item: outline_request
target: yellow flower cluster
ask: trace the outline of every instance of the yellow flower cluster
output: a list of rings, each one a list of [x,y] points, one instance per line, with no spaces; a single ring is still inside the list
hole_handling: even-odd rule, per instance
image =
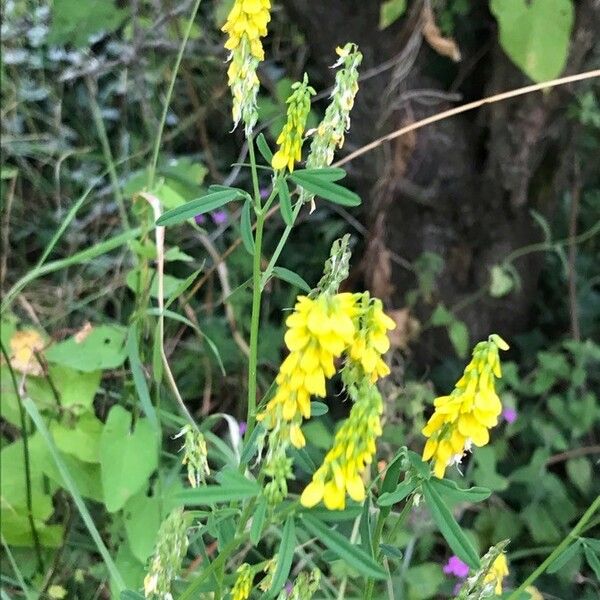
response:
[[[460,463],[463,455],[474,444],[479,447],[486,445],[489,441],[489,429],[497,424],[502,408],[499,398],[495,391],[495,378],[501,378],[501,370],[498,349],[507,350],[509,345],[497,335],[492,335],[487,342],[481,342],[476,345],[471,362],[466,367],[463,375],[450,395],[439,397],[434,401],[435,410],[422,432],[428,439],[422,456],[425,461],[432,459],[434,463],[434,474],[439,478],[443,478],[446,468],[450,465]]]
[[[508,565],[505,554],[501,553],[492,564],[484,580],[486,583],[493,582],[495,583],[495,594],[498,595],[502,594],[502,584],[503,580],[509,573]]]
[[[231,592],[231,600],[247,600],[250,596],[254,577],[254,573],[250,565],[246,563],[243,563],[236,569],[237,577]]]
[[[349,352],[351,359],[362,366],[365,373],[373,384],[379,378],[389,375],[390,370],[381,357],[391,347],[387,331],[395,328],[395,322],[383,312],[383,305],[380,299],[369,300],[367,293],[363,297],[366,305],[361,317],[361,325],[355,337]]]
[[[315,90],[308,85],[308,79],[306,73],[302,82],[296,82],[292,87],[292,93],[287,100],[288,107],[287,112],[287,120],[280,134],[277,139],[277,143],[280,147],[272,159],[272,167],[277,170],[287,167],[289,171],[293,171],[295,162],[301,160],[301,153],[303,141],[303,136],[307,118],[310,111],[310,97],[315,94]]]
[[[284,424],[290,426],[289,437],[295,447],[304,447],[304,437],[300,429],[302,418],[310,418],[310,395],[324,397],[326,393],[325,381],[334,375],[336,371],[334,362],[353,341],[355,330],[353,319],[356,313],[355,297],[348,292],[334,295],[323,294],[314,299],[304,296],[299,297],[292,315],[287,318],[286,323],[288,330],[285,335],[285,341],[290,353],[281,365],[276,381],[278,387],[274,396],[268,403],[264,411],[257,416],[258,421],[263,421],[268,429]]]
[[[308,507],[313,507],[322,500],[328,510],[344,510],[346,502],[346,492],[354,501],[361,502],[365,499],[365,488],[362,477],[367,465],[371,463],[376,450],[375,440],[382,433],[380,417],[383,411],[383,404],[381,396],[376,387],[365,378],[355,390],[356,400],[347,419],[335,435],[333,446],[325,457],[323,463],[314,474],[311,481],[301,495],[301,505]]]
[[[230,57],[231,63],[228,70],[228,82],[231,89],[233,101],[232,114],[235,128],[240,120],[244,121],[246,134],[250,135],[258,117],[256,102],[259,86],[259,82],[256,72],[259,61],[264,60],[264,52],[260,38],[267,35],[267,25],[270,20],[270,0],[236,0],[222,29],[230,36],[224,46],[230,50]]]

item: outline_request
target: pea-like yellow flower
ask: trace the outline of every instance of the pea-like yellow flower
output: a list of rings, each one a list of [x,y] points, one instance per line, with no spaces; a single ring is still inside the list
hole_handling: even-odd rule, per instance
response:
[[[265,59],[261,38],[267,35],[267,25],[270,20],[271,0],[236,0],[222,29],[229,37],[224,46],[231,51],[229,58],[231,62],[228,71],[228,82],[231,89],[233,101],[232,114],[235,129],[240,120],[244,121],[246,134],[250,135],[258,117],[256,102],[259,86],[259,81],[256,73],[259,62]]]
[[[348,292],[334,295],[323,294],[314,299],[306,296],[299,296],[294,312],[285,320],[288,330],[285,335],[285,341],[290,353],[284,361],[276,378],[277,390],[274,396],[268,403],[264,411],[257,416],[258,420],[263,421],[268,429],[272,429],[283,421],[289,425],[289,436],[293,446],[300,447],[304,446],[304,437],[298,424],[304,419],[310,418],[310,396],[324,397],[326,393],[326,380],[332,377],[336,371],[334,362],[351,343],[355,332],[353,318],[356,312],[355,297]]]
[[[383,312],[383,305],[380,299],[369,299],[368,293],[363,295],[363,303],[366,304],[365,309],[360,318],[361,323],[350,349],[350,358],[362,367],[372,383],[381,377],[387,376],[391,370],[381,358],[389,349],[390,343],[387,330],[393,330],[396,326],[395,322]]]
[[[243,563],[236,570],[237,577],[231,592],[231,600],[247,600],[249,597],[252,589],[252,585],[254,577],[254,573],[251,567],[248,563]]]
[[[379,391],[368,380],[364,379],[350,395],[356,395],[356,400],[347,419],[335,435],[333,446],[326,455],[322,464],[314,474],[311,481],[304,490],[301,496],[301,505],[312,508],[322,500],[328,510],[344,510],[346,503],[346,494],[355,501],[362,502],[365,497],[365,488],[362,477],[366,468],[372,461],[376,451],[376,440],[382,433],[380,417],[383,411],[383,403]]]
[[[435,410],[422,432],[428,439],[422,456],[425,461],[433,459],[435,476],[442,478],[448,465],[460,463],[464,452],[470,450],[472,444],[479,447],[486,445],[489,441],[489,429],[497,424],[502,408],[499,398],[495,390],[495,378],[501,378],[501,369],[498,350],[508,350],[506,342],[496,335],[491,335],[488,341],[480,342],[475,346],[472,359],[465,369],[463,375],[450,395],[439,397],[434,401]]]
[[[308,78],[305,74],[302,82],[293,83],[291,94],[287,100],[288,107],[287,112],[287,120],[281,132],[276,141],[280,148],[273,156],[272,165],[274,169],[279,170],[287,167],[289,171],[293,171],[295,162],[300,161],[305,126],[310,109],[310,97],[315,94],[315,90],[308,84]]]
[[[492,564],[484,580],[486,583],[493,582],[495,583],[495,594],[498,595],[502,594],[502,584],[503,580],[509,573],[508,565],[505,554],[501,553]]]

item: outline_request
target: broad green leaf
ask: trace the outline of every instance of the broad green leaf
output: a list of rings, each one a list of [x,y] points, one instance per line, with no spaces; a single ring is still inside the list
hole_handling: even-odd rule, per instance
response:
[[[261,538],[263,529],[264,527],[267,510],[267,503],[265,498],[261,498],[257,504],[253,514],[250,530],[250,540],[253,545],[257,545]]]
[[[311,401],[311,417],[318,417],[328,413],[329,409],[325,403],[317,401]]]
[[[273,576],[271,585],[269,589],[268,596],[272,598],[279,593],[285,584],[291,569],[296,543],[295,524],[293,515],[289,515],[286,520],[282,531],[281,540],[277,556],[277,562]]]
[[[432,478],[430,481],[431,485],[436,489],[443,499],[452,504],[463,502],[477,503],[486,500],[491,494],[491,490],[481,487],[473,487],[465,489],[460,488],[455,482],[447,479],[442,479]]]
[[[563,566],[581,550],[581,541],[577,540],[557,556],[547,568],[547,572],[551,574],[556,572],[560,570]]]
[[[513,281],[512,272],[501,265],[493,265],[490,270],[490,275],[489,294],[494,298],[499,298],[505,296],[511,292],[515,286],[515,282]]]
[[[455,554],[462,560],[472,568],[477,569],[481,566],[478,555],[468,538],[463,532],[437,491],[430,481],[422,481],[422,487],[423,495],[426,503],[438,528]]]
[[[92,413],[84,413],[80,418],[71,423],[67,421],[63,422],[55,422],[50,425],[50,430],[58,449],[86,463],[98,463],[100,460],[100,440],[104,424]]]
[[[127,332],[125,328],[114,325],[101,325],[93,328],[80,342],[74,336],[49,348],[44,354],[48,362],[63,365],[79,371],[88,372],[117,368],[123,364],[126,356],[125,343]]]
[[[128,500],[123,508],[122,516],[129,546],[132,553],[141,563],[145,563],[154,550],[157,534],[161,523],[160,500],[155,496],[147,496],[145,489]]]
[[[381,494],[377,501],[377,504],[382,507],[387,507],[402,501],[415,489],[416,483],[412,479],[401,483],[395,489],[394,491]]]
[[[100,443],[100,459],[105,505],[109,512],[114,512],[122,508],[128,499],[142,489],[158,465],[158,440],[155,432],[147,419],[138,419],[133,430],[131,421],[132,415],[121,406],[115,405],[110,412],[103,430]]]
[[[146,571],[144,564],[137,559],[132,552],[126,539],[120,544],[116,554],[115,563],[121,574],[125,585],[130,589],[143,589],[143,582]],[[115,581],[111,578],[110,595],[111,598],[125,598],[128,600],[138,600],[139,596],[134,592],[127,591],[123,592],[119,591]],[[125,596],[121,596],[122,592]],[[144,598],[143,594],[140,595]]]
[[[309,293],[311,290],[311,288],[305,280],[301,276],[294,272],[286,268],[278,266],[273,267],[273,275],[280,279],[289,283],[297,287],[303,291]]]
[[[498,21],[500,32],[499,36],[502,47],[515,64],[532,79],[538,82],[559,77],[566,63],[574,16],[573,0],[491,0],[490,9]]]
[[[280,203],[279,205],[281,214],[285,224],[288,226],[292,226],[294,221],[293,211],[290,193],[287,182],[284,178],[280,178],[277,184]]]
[[[165,212],[155,223],[159,226],[169,226],[183,222],[198,215],[213,211],[223,206],[232,201],[241,197],[240,191],[236,189],[230,188],[223,190],[215,191],[204,196],[190,201],[181,206]]]
[[[344,536],[321,521],[306,513],[302,514],[302,522],[303,526],[310,534],[314,536],[328,548],[334,552],[350,567],[366,577],[382,580],[386,578],[386,574],[383,568],[370,556],[361,548],[353,544]]]
[[[240,228],[242,241],[246,250],[253,256],[255,247],[252,231],[251,216],[252,200],[248,199],[244,203],[241,214]]]
[[[26,508],[19,508],[19,510],[7,509],[3,507],[0,510],[0,516],[2,524],[2,534],[7,544],[15,547],[30,548],[34,547],[35,543],[28,514]],[[49,525],[43,520],[34,518],[34,526],[41,546],[49,548],[59,548],[63,542],[64,528],[61,524]]]
[[[257,136],[256,141],[257,147],[260,153],[267,163],[267,164],[271,165],[272,157],[273,159],[273,154],[263,133],[261,133]]]
[[[293,181],[305,190],[322,198],[343,206],[354,207],[361,205],[361,200],[358,195],[345,188],[322,177],[304,174],[300,170],[289,176]]]
[[[156,413],[150,397],[149,389],[147,384],[139,354],[138,339],[138,328],[136,322],[130,326],[126,344],[129,362],[136,392],[141,404],[143,410],[147,417],[150,424],[157,433],[161,430]]]
[[[381,6],[379,10],[379,29],[384,29],[399,19],[406,11],[406,0],[386,0]]]

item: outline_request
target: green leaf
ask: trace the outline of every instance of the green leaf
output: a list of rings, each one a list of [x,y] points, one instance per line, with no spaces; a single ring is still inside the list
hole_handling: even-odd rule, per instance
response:
[[[273,576],[272,582],[268,594],[271,598],[278,594],[285,584],[290,572],[296,544],[295,524],[293,515],[289,515],[285,522],[281,537],[281,541],[279,546],[277,562]]]
[[[384,555],[393,560],[398,560],[402,559],[403,555],[401,551],[397,548],[388,544],[380,543],[380,549]]]
[[[168,299],[165,303],[165,309],[169,308],[173,302],[187,290],[194,282],[198,276],[203,270],[203,267],[195,271],[185,279],[181,281],[168,297]]]
[[[138,331],[137,324],[134,323],[129,330],[127,341],[127,351],[133,379],[136,392],[144,412],[153,428],[158,434],[160,427],[154,406],[153,406],[139,355],[138,340]]]
[[[302,516],[302,522],[304,527],[310,534],[314,536],[328,548],[334,552],[350,567],[365,577],[382,580],[386,578],[386,573],[382,567],[370,556],[361,548],[350,543],[347,538],[331,528],[323,522],[308,514],[304,513]]]
[[[379,29],[381,30],[387,28],[405,13],[406,9],[406,0],[386,0],[380,7]]]
[[[329,412],[329,408],[325,403],[317,401],[311,401],[311,417],[317,417],[325,415]]]
[[[264,434],[264,427],[259,422],[255,427],[250,436],[250,437],[244,445],[241,452],[240,459],[240,464],[245,465],[249,463],[256,453],[259,438]]]
[[[51,424],[50,429],[57,447],[63,452],[71,455],[84,462],[93,463],[98,463],[100,460],[100,440],[104,424],[91,413],[85,413],[71,425],[61,422],[56,422]]]
[[[453,481],[446,479],[431,478],[430,482],[444,500],[452,504],[463,502],[477,503],[486,500],[491,494],[491,490],[483,487],[473,487],[466,489],[461,488]]]
[[[321,167],[323,168],[303,169],[297,170],[293,173],[302,177],[315,177],[324,179],[328,181],[334,182],[344,178],[347,172],[343,169],[334,167]]]
[[[278,266],[273,267],[273,275],[280,279],[289,283],[308,293],[311,291],[311,288],[305,280],[301,276],[294,272],[286,268]]]
[[[243,500],[257,496],[260,491],[258,484],[254,481],[249,480],[234,470],[228,469],[219,474],[220,480],[220,485],[207,485],[196,488],[192,488],[184,490],[175,495],[176,499],[181,503],[185,505],[207,505],[226,502]]]
[[[600,560],[598,557],[589,546],[585,545],[584,548],[584,553],[588,564],[595,574],[596,578],[600,581]]]
[[[65,45],[70,44],[78,48],[88,45],[90,36],[100,32],[113,32],[127,16],[127,11],[117,7],[117,4],[111,1],[103,2],[80,2],[76,0],[54,0],[52,7],[52,19],[47,41],[51,45]]]
[[[158,465],[158,439],[156,433],[147,419],[138,419],[132,432],[131,414],[119,405],[114,405],[111,410],[104,427],[100,442],[100,458],[102,481],[106,507],[109,512],[115,512],[123,507],[128,499],[142,489]]]
[[[281,214],[285,224],[290,227],[293,225],[294,219],[291,198],[287,182],[284,178],[278,180],[278,191],[280,203],[279,205]]]
[[[339,205],[350,207],[355,207],[361,205],[361,200],[358,195],[345,188],[322,177],[313,174],[308,175],[299,171],[289,176],[294,182],[307,191]]]
[[[257,147],[260,153],[267,163],[267,164],[271,165],[273,154],[263,133],[261,133],[257,136],[256,141]]]
[[[547,569],[547,572],[551,574],[556,572],[560,570],[563,566],[579,552],[581,548],[581,542],[582,541],[578,540],[569,546],[554,559]]]
[[[583,457],[569,459],[566,463],[566,469],[568,477],[579,490],[585,495],[588,493],[592,482],[592,466],[588,458]]]
[[[503,297],[510,293],[515,286],[515,283],[512,276],[512,272],[508,269],[501,265],[494,265],[490,270],[490,278],[489,293],[491,297],[498,298]]]
[[[241,223],[240,221],[241,236],[244,246],[250,255],[254,255],[255,247],[252,231],[251,216],[252,200],[247,199],[244,204],[241,213]]]
[[[250,530],[250,540],[253,545],[257,545],[261,538],[265,522],[267,510],[267,503],[265,498],[263,497],[257,503],[252,519]]]
[[[532,79],[538,82],[558,77],[565,66],[574,18],[574,9],[572,0],[491,0],[490,9],[498,21],[500,32],[499,36],[501,45],[512,61]]]
[[[469,348],[469,334],[468,329],[464,322],[455,319],[450,325],[448,331],[449,337],[457,354],[461,358],[466,358]]]
[[[145,600],[145,599],[144,595],[134,591],[130,590],[126,590],[120,593],[120,600]]]
[[[430,481],[422,481],[422,487],[423,495],[426,503],[429,508],[433,518],[440,531],[455,554],[473,569],[480,569],[480,563],[478,555],[468,538],[463,532],[451,513],[444,503],[441,497]]]
[[[403,500],[416,488],[416,483],[413,479],[406,481],[399,484],[394,491],[390,492],[382,493],[377,500],[377,504],[382,507],[390,506]]]
[[[230,188],[224,190],[216,191],[199,198],[190,201],[181,206],[165,212],[155,223],[159,226],[169,226],[183,222],[200,214],[207,213],[219,208],[236,199],[240,198],[241,194],[237,189]]]
[[[345,510],[337,510],[333,511],[321,506],[309,509],[301,508],[301,512],[309,515],[322,522],[342,522],[352,520],[361,515],[362,511],[362,507],[357,504],[353,504],[346,506]]]
[[[371,502],[370,497],[368,494],[363,504],[362,512],[359,524],[359,531],[361,543],[361,546],[368,555],[373,556],[373,541],[371,529],[372,524],[371,521]]]
[[[442,570],[439,564],[429,562],[407,568],[405,575],[405,579],[409,590],[408,597],[412,600],[426,600],[437,597],[438,588],[443,584],[445,578]]]
[[[145,563],[154,550],[157,534],[161,523],[160,500],[154,496],[147,496],[146,492],[143,490],[129,499],[123,508],[123,518],[125,531],[131,552],[141,563]]]
[[[126,357],[125,343],[127,332],[125,328],[114,325],[100,325],[92,329],[83,340],[79,342],[74,337],[50,347],[45,354],[46,359],[51,363],[63,365],[79,371],[88,372],[117,368],[122,365]]]

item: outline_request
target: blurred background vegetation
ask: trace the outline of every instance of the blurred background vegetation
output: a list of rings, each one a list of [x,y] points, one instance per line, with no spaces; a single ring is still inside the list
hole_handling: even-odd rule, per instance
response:
[[[600,391],[600,103],[596,79],[483,107],[396,139],[346,165],[353,187],[364,199],[360,211],[320,205],[295,231],[279,263],[315,284],[332,241],[346,230],[353,234],[354,258],[348,289],[369,289],[383,300],[398,326],[394,334],[391,377],[385,385],[386,408],[383,450],[403,444],[421,451],[421,430],[434,395],[450,390],[473,343],[496,331],[512,344],[501,385],[505,416],[490,445],[477,451],[465,467],[464,483],[486,486],[495,491],[485,508],[462,516],[481,549],[508,537],[512,579],[520,582],[565,534],[599,492]],[[133,231],[149,217],[149,208],[134,195],[144,188],[165,96],[192,2],[159,1],[4,0],[2,10],[2,204],[0,280],[7,304],[2,316],[2,342],[9,349],[15,331],[34,327],[45,339],[44,365],[27,373],[27,393],[42,409],[58,405],[55,438],[128,585],[139,586],[159,523],[149,488],[156,466],[131,449],[131,466],[121,477],[143,477],[133,493],[109,498],[107,490],[119,486],[102,471],[107,455],[96,448],[109,407],[138,405],[125,327],[134,313],[139,280],[152,272],[155,249],[148,234]],[[600,4],[595,0],[541,2],[550,12],[531,11],[526,33],[515,31],[506,10],[528,10],[528,2],[425,1],[287,0],[275,3],[261,76],[260,115],[268,140],[280,129],[290,85],[306,71],[317,90],[331,87],[335,45],[356,41],[365,56],[358,100],[344,152],[452,106],[556,76],[584,71],[600,64]],[[249,331],[251,258],[240,244],[236,209],[215,213],[193,227],[168,230],[166,297],[186,287],[172,305],[185,319],[167,321],[166,350],[187,407],[199,421],[216,412],[244,418],[245,341]],[[109,597],[110,579],[62,482],[35,436],[31,436],[39,540],[33,539],[24,511],[21,420],[6,364],[2,368],[3,589],[18,589],[13,560],[26,583],[47,593],[60,584],[72,598]],[[158,194],[167,209],[199,196],[213,183],[245,184],[245,148],[240,132],[232,136],[223,36],[219,30],[232,3],[226,0],[203,0],[179,69],[158,164]],[[448,554],[426,519],[415,519],[397,541],[405,556],[402,597],[414,600],[450,596],[454,583],[441,571]],[[300,290],[272,279],[266,296],[260,352],[262,390],[267,389],[281,359],[283,313]],[[592,565],[580,551],[536,586],[549,598],[598,598],[600,586]],[[311,452],[317,460],[329,446],[335,422],[346,410],[332,399],[330,412],[305,426]],[[127,242],[106,253],[77,255],[132,230]],[[227,425],[214,425],[212,461],[224,461],[220,438],[227,435]],[[278,214],[269,220],[265,246],[270,253],[283,226]],[[161,415],[175,432],[181,423],[166,393]],[[152,343],[138,349],[141,365],[154,361]],[[321,116],[327,93],[314,99],[312,122]],[[167,437],[162,458],[172,458],[179,446]],[[83,332],[86,345],[74,350],[72,336]],[[341,565],[332,564],[332,577],[343,576]],[[598,519],[585,537],[598,537]],[[68,225],[55,245],[54,236],[64,222]],[[150,340],[152,322],[141,335]],[[177,480],[176,460],[169,475]]]

